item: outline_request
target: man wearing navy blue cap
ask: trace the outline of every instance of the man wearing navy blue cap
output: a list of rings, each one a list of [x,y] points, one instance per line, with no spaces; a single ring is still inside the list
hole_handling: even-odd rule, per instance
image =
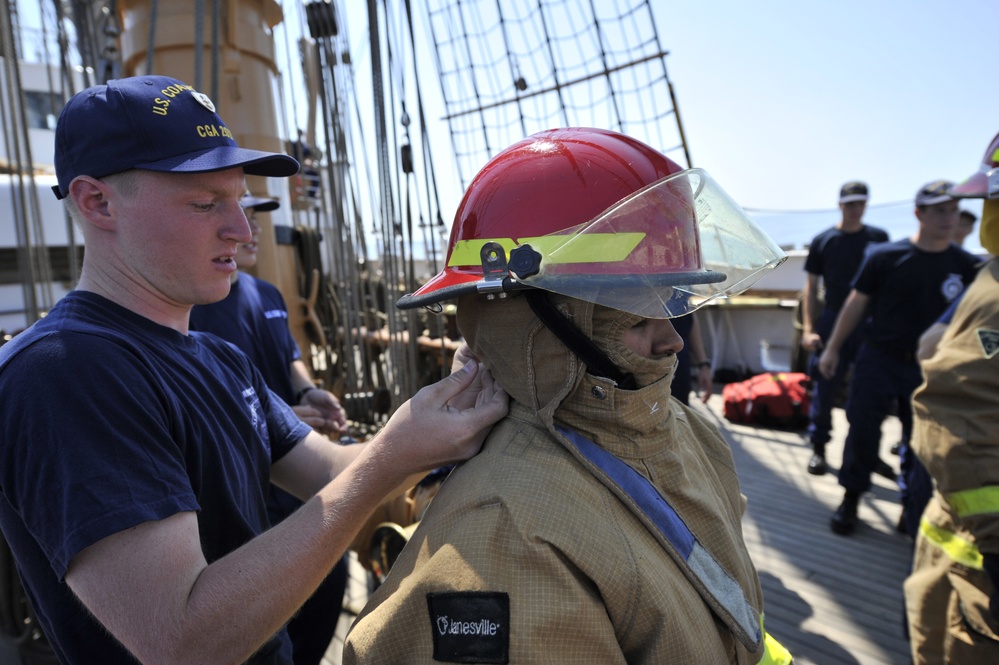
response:
[[[845,442],[839,482],[845,491],[844,500],[831,518],[830,526],[834,533],[845,535],[853,533],[858,525],[859,498],[871,485],[871,474],[877,469],[882,421],[899,402],[909,403],[922,378],[916,354],[919,337],[947,308],[975,276],[978,258],[951,243],[959,212],[957,201],[947,193],[951,183],[940,180],[925,184],[916,194],[915,213],[919,226],[913,236],[897,241],[871,245],[867,251],[819,361],[819,370],[827,379],[835,374],[843,347],[854,331],[866,319],[865,336],[856,357],[846,408],[850,428]]]
[[[476,363],[414,396],[367,445],[339,446],[311,430],[271,391],[246,355],[213,335],[188,332],[191,306],[220,300],[228,293],[238,245],[252,239],[240,202],[246,175],[291,176],[299,164],[289,156],[240,148],[208,98],[176,79],[142,75],[81,91],[62,110],[56,132],[57,193],[82,231],[87,248],[78,288],[60,301],[47,316],[0,349],[0,522],[39,622],[64,663],[207,662],[292,663],[285,624],[335,565],[371,510],[412,476],[474,455],[490,425],[507,412],[506,396]],[[294,515],[270,529],[263,496],[272,481],[306,502]]]

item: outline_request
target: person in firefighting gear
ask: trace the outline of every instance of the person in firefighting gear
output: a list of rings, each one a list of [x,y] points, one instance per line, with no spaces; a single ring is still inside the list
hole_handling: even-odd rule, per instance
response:
[[[993,256],[967,287],[935,352],[922,363],[924,381],[913,397],[914,416],[913,449],[932,477],[936,488],[924,511],[916,538],[913,569],[904,586],[912,656],[915,665],[943,664],[960,665],[999,662],[999,450],[999,260],[993,257],[999,253],[999,134],[986,151],[980,170],[950,190],[953,197],[984,198],[980,228],[981,246]]]
[[[534,134],[499,153],[473,179],[457,211],[444,270],[396,306],[434,306],[457,297],[457,323],[471,351],[511,395],[511,412],[492,432],[478,457],[456,469],[444,483],[388,575],[354,623],[345,641],[343,663],[668,663],[790,663],[790,655],[763,630],[763,600],[759,579],[743,538],[740,521],[745,507],[730,449],[713,423],[669,395],[681,341],[669,321],[713,299],[742,291],[786,257],[700,169],[684,170],[654,149],[630,137],[600,129],[566,128]]]

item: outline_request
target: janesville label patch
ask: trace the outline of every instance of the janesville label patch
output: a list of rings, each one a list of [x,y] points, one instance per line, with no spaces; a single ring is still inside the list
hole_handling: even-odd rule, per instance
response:
[[[441,662],[507,664],[509,660],[509,595],[501,592],[442,592],[427,594],[427,598],[434,646],[434,660]]]

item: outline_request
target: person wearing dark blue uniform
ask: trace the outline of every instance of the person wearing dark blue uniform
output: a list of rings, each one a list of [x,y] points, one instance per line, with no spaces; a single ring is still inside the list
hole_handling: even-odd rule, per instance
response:
[[[240,202],[248,175],[288,178],[299,170],[292,157],[239,147],[208,96],[173,78],[148,75],[115,80],[84,90],[71,98],[60,114],[55,133],[56,194],[82,233],[86,247],[79,284],[43,318],[0,348],[0,525],[40,626],[62,664],[133,664],[139,662],[291,664],[291,643],[284,626],[338,562],[369,513],[395,491],[409,486],[429,470],[474,456],[492,424],[508,412],[506,396],[472,359],[461,371],[415,394],[366,444],[336,445],[309,427],[267,384],[248,356],[220,338],[188,329],[191,306],[220,300],[228,294],[238,246],[252,239]],[[281,524],[270,526],[264,497],[272,481],[306,502]]]
[[[222,301],[193,307],[190,316],[190,329],[212,333],[234,344],[248,356],[263,375],[266,385],[296,412],[308,410],[301,418],[325,435],[338,438],[347,431],[344,413],[334,395],[315,387],[288,325],[288,311],[283,297],[275,286],[246,272],[257,264],[257,246],[260,229],[255,217],[256,213],[273,211],[281,205],[276,199],[255,197],[247,192],[240,201],[247,214],[252,236],[251,242],[238,246],[236,258],[237,271],[232,273],[230,292]],[[319,665],[332,640],[343,601],[347,578],[347,560],[344,556],[286,627],[292,641],[294,665]],[[270,483],[267,498],[267,511],[272,525],[282,521],[303,505],[303,501]]]
[[[911,446],[911,437],[904,437],[899,446],[900,470],[898,481],[903,509],[898,524],[898,530],[916,539],[923,512],[933,494],[933,480],[926,468],[915,454]],[[930,358],[935,351],[937,344],[951,321],[963,295],[963,291],[950,305],[937,321],[930,326],[920,337],[916,355],[917,360],[921,363]]]
[[[806,470],[813,475],[824,475],[828,469],[825,452],[832,430],[832,410],[859,347],[861,332],[860,326],[849,336],[840,350],[839,361],[832,376],[827,378],[817,370],[820,354],[832,331],[837,316],[849,294],[852,281],[863,259],[865,249],[872,243],[888,242],[889,236],[884,230],[864,224],[862,220],[869,195],[868,185],[859,181],[852,181],[843,185],[840,191],[839,205],[842,215],[840,223],[820,233],[810,243],[805,265],[807,276],[802,304],[803,314],[802,347],[810,352],[809,373],[812,380],[812,391],[809,414],[808,435],[813,451]],[[825,291],[824,299],[819,299],[820,279]]]
[[[878,463],[882,421],[902,399],[907,403],[922,380],[916,353],[920,335],[940,316],[974,278],[979,259],[951,242],[958,219],[958,203],[946,193],[951,183],[942,180],[929,183],[920,189],[915,200],[915,215],[920,225],[912,238],[870,246],[819,362],[819,369],[826,378],[834,377],[842,347],[864,319],[868,319],[864,340],[857,355],[846,408],[850,428],[845,443],[839,483],[845,490],[844,500],[831,519],[831,530],[840,535],[852,534],[858,523],[859,497],[871,487],[871,475]]]
[[[971,210],[962,209],[960,212],[960,223],[958,227],[955,231],[954,239],[954,243],[963,248],[966,237],[973,231],[978,217]]]
[[[693,367],[697,369],[697,393],[702,402],[706,403],[710,397],[712,389],[711,364],[706,355],[700,330],[700,323],[695,314],[691,313],[673,320],[673,326],[683,341],[683,348],[677,354],[677,369],[671,385],[671,395],[685,405],[689,405],[689,398],[693,385]]]

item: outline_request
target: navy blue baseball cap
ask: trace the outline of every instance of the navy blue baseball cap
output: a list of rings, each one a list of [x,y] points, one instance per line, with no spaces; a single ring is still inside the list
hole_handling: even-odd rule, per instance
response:
[[[73,179],[81,175],[100,178],[134,168],[161,172],[190,173],[208,172],[240,167],[249,175],[287,177],[299,172],[299,163],[289,155],[240,148],[207,95],[176,79],[163,76],[149,75],[120,79],[89,88],[75,95],[61,112],[56,129],[55,165],[58,185],[53,188],[57,198],[64,198]]]

